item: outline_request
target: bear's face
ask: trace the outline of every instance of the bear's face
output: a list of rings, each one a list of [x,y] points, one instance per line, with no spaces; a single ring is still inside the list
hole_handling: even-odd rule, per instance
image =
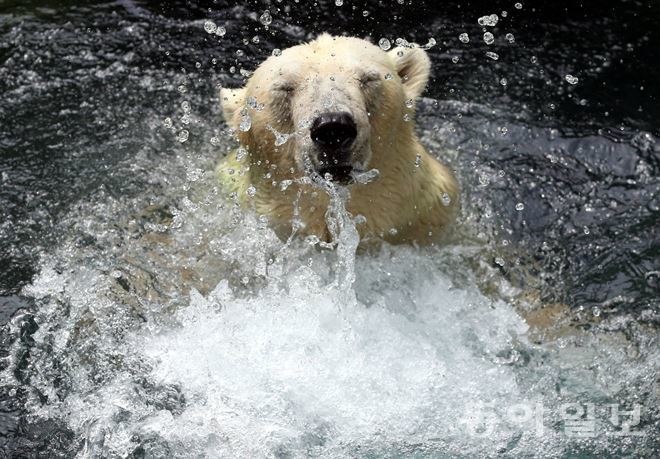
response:
[[[315,41],[284,50],[281,55],[270,57],[256,69],[244,88],[231,90],[223,89],[221,95],[225,117],[230,126],[237,131],[242,145],[247,148],[253,163],[268,164],[269,172],[283,179],[315,174],[347,184],[355,172],[366,171],[381,162],[374,157],[386,155],[398,138],[408,138],[414,102],[426,85],[430,64],[425,52],[418,48],[399,48],[386,52],[364,40],[323,35]]]

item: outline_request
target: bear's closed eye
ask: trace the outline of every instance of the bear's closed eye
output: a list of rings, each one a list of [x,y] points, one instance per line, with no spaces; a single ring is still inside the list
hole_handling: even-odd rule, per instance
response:
[[[380,82],[380,75],[376,72],[368,72],[363,74],[362,74],[357,78],[361,85],[362,86],[368,86]]]

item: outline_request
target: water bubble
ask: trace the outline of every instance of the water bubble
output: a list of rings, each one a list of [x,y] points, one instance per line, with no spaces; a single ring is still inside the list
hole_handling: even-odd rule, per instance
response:
[[[260,42],[260,37],[257,35],[256,35],[251,39],[252,43],[257,44]]]
[[[177,140],[182,143],[186,142],[188,140],[189,136],[189,131],[185,130],[181,130],[177,136]]]
[[[508,82],[506,78],[501,78],[500,80],[500,84],[503,86],[507,86]]]
[[[343,0],[335,0],[335,5],[339,7],[343,5]]]
[[[432,37],[430,37],[426,45],[422,46],[422,49],[428,50],[437,44],[437,41]]]
[[[508,16],[508,12],[504,10],[501,12],[501,16],[504,18]]]
[[[513,43],[515,42],[515,38],[513,34],[511,33],[507,33],[505,36],[505,38],[510,42],[508,43]]]
[[[459,40],[463,43],[468,43],[469,41],[469,37],[467,33],[461,33],[459,36]]]
[[[458,56],[453,56],[451,59],[454,64],[458,63],[460,59],[459,58]]]
[[[497,264],[499,266],[504,267],[505,263],[504,259],[500,257],[496,257],[494,260],[495,264]]]
[[[276,56],[281,56],[282,52],[281,49],[277,48],[276,48],[272,50],[272,55],[278,57]]]
[[[260,16],[259,21],[265,26],[269,26],[272,22],[272,17],[269,11],[270,10],[265,10],[263,14]]]
[[[354,180],[358,183],[363,185],[373,181],[379,177],[380,173],[378,169],[371,169],[365,172],[353,172],[352,176]]]
[[[408,121],[410,120],[410,115],[407,113],[403,115],[403,120],[407,122]]]
[[[278,132],[276,129],[269,125],[268,124],[267,129],[270,130],[275,136],[275,141],[274,145],[276,146],[280,146],[284,144],[289,140],[290,134],[282,133]]]
[[[364,10],[362,13],[363,17],[368,17],[370,13],[368,12],[370,11]]]
[[[405,100],[405,106],[408,108],[412,108],[414,103],[413,104],[413,99],[409,99]]]
[[[533,64],[537,64],[538,62],[538,58],[535,56],[531,56],[530,61]]]
[[[521,202],[519,202],[515,205],[515,209],[518,211],[520,211],[524,210],[525,205]]]
[[[393,76],[392,74],[388,72],[388,73],[385,74],[384,77],[385,80],[390,80],[394,77]]]
[[[247,188],[246,193],[249,197],[253,197],[255,196],[257,191],[255,187],[252,185],[251,185]]]
[[[183,94],[187,92],[187,89],[185,85],[179,85],[177,89],[179,92],[179,93]]]
[[[601,314],[601,310],[598,306],[594,306],[592,309],[592,313],[595,317],[599,317]]]
[[[400,49],[397,53],[398,58],[399,57],[403,57],[404,56],[404,52],[401,50]]]
[[[522,3],[518,3],[520,2],[514,4],[514,6],[515,8],[521,10],[523,6]]]
[[[504,136],[505,135],[508,133],[508,129],[506,126],[503,126],[499,127],[500,134]]]
[[[446,207],[450,205],[451,203],[451,198],[449,194],[445,192],[443,192],[441,196],[441,203]]]
[[[420,167],[422,162],[422,158],[420,154],[417,154],[415,158],[414,164],[416,168],[418,168]]]
[[[586,226],[584,226],[583,229],[584,234],[586,235],[590,234],[590,229]]]
[[[280,191],[286,191],[288,188],[293,182],[292,180],[288,179],[284,180],[282,180],[279,187]]]
[[[216,35],[221,37],[225,35],[226,33],[226,28],[222,26],[218,26],[215,32]]]
[[[212,21],[210,20],[208,20],[204,22],[204,29],[207,33],[211,34],[216,32],[217,28],[216,24]]]
[[[479,18],[478,19],[478,24],[482,26],[489,26],[493,27],[497,24],[499,17],[495,14],[490,14],[492,15],[483,16]]]
[[[485,53],[486,56],[493,60],[497,60],[499,59],[499,55],[498,54],[494,52],[489,51]]]
[[[167,128],[171,128],[173,125],[172,119],[168,117],[163,121],[163,125]]]
[[[389,234],[393,236],[396,236],[398,234],[398,230],[395,228],[390,228],[388,231]]]
[[[391,47],[391,41],[386,38],[381,38],[378,43],[381,49],[385,51],[389,50]]]
[[[578,78],[570,74],[565,75],[565,79],[569,84],[574,85],[578,83]]]
[[[250,130],[252,121],[250,116],[247,114],[243,114],[241,117],[241,121],[239,125],[239,130],[243,132],[246,132]]]
[[[489,45],[493,43],[494,41],[494,35],[490,32],[485,32],[483,35],[483,39],[485,43]]]
[[[239,147],[237,151],[236,156],[237,161],[241,161],[247,156],[248,152],[244,147]]]
[[[187,101],[183,101],[181,105],[182,109],[184,112],[185,113],[189,113],[191,110],[191,106],[189,102]]]

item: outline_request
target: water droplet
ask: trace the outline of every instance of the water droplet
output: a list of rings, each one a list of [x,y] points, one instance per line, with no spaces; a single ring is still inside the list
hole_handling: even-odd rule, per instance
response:
[[[339,7],[343,5],[343,0],[335,0],[335,5]]]
[[[253,197],[255,196],[257,191],[255,187],[252,185],[251,185],[247,188],[246,193],[249,197]]]
[[[578,78],[570,74],[565,75],[565,79],[569,84],[574,85],[578,83]]]
[[[518,211],[520,211],[524,210],[524,204],[521,202],[520,202],[515,205],[515,209]]]
[[[497,24],[499,17],[495,14],[490,14],[492,15],[484,16],[478,18],[478,24],[482,26],[489,26],[493,27]]]
[[[412,108],[413,106],[413,99],[408,99],[406,100],[405,101],[405,106],[408,108]]]
[[[207,33],[211,34],[216,32],[217,28],[216,24],[212,21],[210,20],[208,20],[204,22],[204,29]]]
[[[445,192],[443,192],[441,196],[441,200],[442,204],[446,207],[450,205],[451,203],[451,198],[449,194]]]
[[[269,11],[270,10],[265,10],[263,14],[260,16],[259,21],[265,26],[269,26],[272,22],[272,17]]]
[[[518,3],[520,2],[514,4],[514,6],[515,8],[521,10],[523,6],[522,3]]]
[[[282,52],[281,49],[277,48],[276,48],[272,50],[272,55],[278,57],[276,56],[281,56]]]
[[[463,43],[468,43],[469,41],[469,37],[467,33],[461,33],[459,36],[459,40]]]
[[[393,76],[391,73],[386,73],[384,76],[384,79],[386,80],[390,80],[394,77]]]
[[[385,51],[389,50],[391,47],[391,41],[386,38],[381,38],[378,43],[380,48]]]
[[[241,117],[241,121],[239,125],[239,130],[243,132],[246,132],[250,130],[252,121],[250,116],[247,114],[243,114]]]
[[[177,136],[177,140],[182,143],[186,142],[188,140],[189,136],[189,131],[185,130],[181,130]]]
[[[515,38],[513,34],[511,33],[507,33],[505,36],[505,38],[510,42],[508,43],[513,43],[515,42]]]
[[[489,51],[485,53],[486,56],[493,60],[497,60],[499,59],[499,55],[498,54],[494,52]]]
[[[483,39],[485,43],[489,45],[493,43],[494,41],[494,35],[490,32],[485,32],[483,35]]]

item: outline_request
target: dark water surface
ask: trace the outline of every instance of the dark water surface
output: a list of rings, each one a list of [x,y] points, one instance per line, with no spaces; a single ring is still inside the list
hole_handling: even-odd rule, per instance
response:
[[[601,321],[630,340],[625,344],[639,350],[657,347],[660,284],[660,3],[648,1],[590,2],[523,2],[519,10],[513,2],[345,2],[341,7],[332,2],[160,2],[121,0],[113,2],[0,1],[0,326],[0,364],[17,378],[0,391],[0,447],[9,457],[85,454],[79,433],[57,421],[27,413],[24,405],[35,397],[43,403],[67,391],[68,382],[55,376],[51,395],[31,380],[46,368],[31,363],[36,328],[49,326],[35,319],[48,300],[23,292],[38,276],[43,263],[64,247],[73,253],[121,251],[121,239],[104,239],[115,218],[114,207],[86,221],[91,204],[102,201],[151,205],[193,173],[186,163],[208,170],[227,147],[212,148],[223,135],[217,96],[219,86],[241,85],[244,76],[276,48],[284,48],[312,38],[322,31],[427,43],[431,37],[438,43],[429,50],[434,72],[418,117],[422,138],[432,146],[458,152],[449,160],[464,188],[464,219],[484,230],[493,250],[481,260],[514,284],[520,273],[515,266],[518,259],[542,282],[539,291],[543,302],[568,304],[577,328],[589,330]],[[658,454],[657,381],[647,377],[635,396],[648,407],[641,422],[652,432],[619,450],[649,457]],[[493,45],[485,45],[477,18],[495,12],[499,17]],[[568,452],[586,457],[608,449],[587,443]],[[206,19],[227,28],[223,37],[204,32]],[[148,455],[147,441],[136,441],[135,457]],[[258,19],[267,7],[274,19],[267,29]],[[191,118],[182,120],[184,99],[192,105]],[[190,138],[182,144],[175,138],[185,127]],[[638,365],[659,367],[657,358],[651,357]],[[174,131],[162,125],[167,117],[175,119]],[[468,44],[458,40],[461,33],[469,34]],[[486,51],[496,52],[497,61],[485,56]]]

